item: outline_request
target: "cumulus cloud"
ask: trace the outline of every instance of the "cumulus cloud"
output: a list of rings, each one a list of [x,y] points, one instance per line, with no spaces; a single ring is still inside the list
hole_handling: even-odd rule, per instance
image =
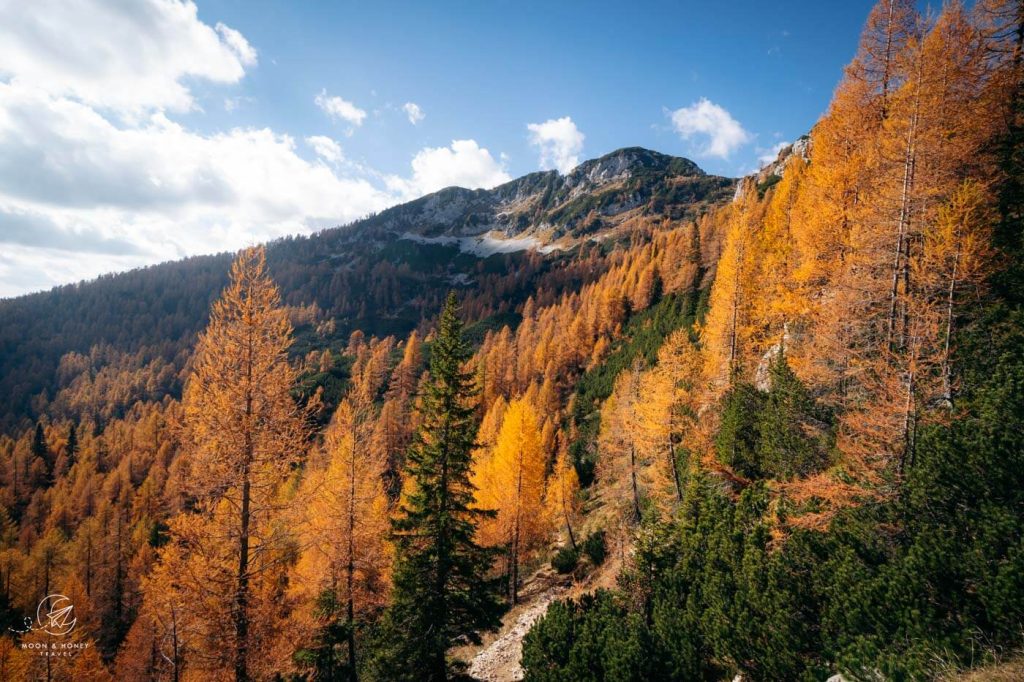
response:
[[[343,153],[339,144],[334,140],[325,136],[311,136],[304,139],[318,156],[332,163],[339,163],[343,158]]]
[[[324,88],[315,98],[315,103],[319,107],[330,117],[337,120],[345,121],[356,127],[360,126],[366,117],[367,113],[352,103],[338,96],[328,96]]]
[[[40,247],[52,250],[126,256],[140,255],[138,247],[128,240],[113,238],[88,225],[71,225],[69,229],[62,229],[48,215],[27,210],[11,210],[0,206],[0,225],[4,226],[0,234],[0,243],[29,247]]]
[[[38,0],[20,4],[0,21],[0,296],[11,296],[105,273],[195,254],[237,249],[247,244],[338,225],[448,185],[491,186],[509,179],[502,163],[473,140],[457,140],[447,147],[425,148],[415,155],[406,174],[386,177],[345,160],[340,144],[321,134],[298,139],[267,127],[240,127],[201,133],[174,119],[176,113],[198,108],[190,87],[199,84],[227,87],[238,83],[256,63],[259,55],[242,34],[220,23],[212,26],[199,21],[192,1],[146,0],[122,4],[88,0],[72,3]],[[323,91],[325,111],[353,125],[361,123],[367,113]],[[228,109],[247,99],[241,93],[210,93]],[[309,161],[298,147],[304,142],[317,156]]]
[[[97,269],[95,255],[83,259],[82,253],[45,247],[29,247],[4,243],[0,249],[0,297],[10,297],[59,285],[91,278],[106,272],[128,270],[150,262],[135,256],[102,255],[103,269]]]
[[[734,151],[751,140],[752,136],[727,110],[705,98],[701,99],[693,105],[668,112],[674,130],[684,139],[688,140],[698,136],[706,139],[707,143],[699,152],[704,155],[715,156],[725,159]]]
[[[407,116],[409,121],[412,125],[416,125],[426,117],[420,106],[412,102],[407,102],[401,107]]]
[[[418,196],[452,186],[471,188],[489,188],[511,180],[503,164],[494,158],[488,149],[480,147],[474,139],[453,140],[449,147],[424,148],[415,155],[411,163],[412,175],[409,179],[392,176],[386,179],[389,189],[406,199]]]
[[[241,63],[246,66],[254,66],[257,62],[257,52],[248,42],[242,34],[236,30],[229,27],[219,21],[216,25],[216,31],[221,36],[224,41],[235,53],[238,57]]]
[[[198,79],[224,84],[237,83],[244,75],[246,67],[256,63],[256,52],[240,33],[220,23],[215,29],[198,20],[194,2],[147,0],[125,3],[85,0],[70,3],[57,0],[35,0],[18,3],[4,11],[0,28],[0,75],[16,83],[39,87],[56,96],[70,97],[96,107],[128,114],[152,108],[182,111],[194,107],[194,101],[183,79]]]
[[[301,158],[293,137],[264,128],[236,128],[213,134],[199,134],[155,111],[138,124],[126,125],[106,118],[87,105],[16,85],[0,83],[0,268],[0,296],[14,295],[77,279],[199,253],[234,249],[252,243],[336,225],[449,185],[488,187],[510,179],[499,161],[473,140],[457,140],[448,147],[422,149],[412,160],[408,175],[378,179],[371,171],[336,168],[344,157],[339,143],[326,136],[311,136],[304,141],[326,164]]]
[[[532,123],[527,125],[530,136],[530,144],[538,148],[540,152],[540,168],[545,169],[556,169],[563,173],[567,173],[579,163],[579,156],[583,149],[584,135],[569,116],[556,119],[550,119],[542,123]]]
[[[120,127],[84,104],[61,99],[54,101],[39,92],[0,83],[0,209],[44,212],[56,226],[70,232],[85,228],[137,244],[137,252],[170,257],[235,247],[248,242],[308,230],[311,226],[350,220],[389,204],[391,198],[364,179],[339,177],[322,164],[307,162],[297,154],[294,139],[267,129],[235,129],[210,135],[191,132],[158,111],[137,126]]]

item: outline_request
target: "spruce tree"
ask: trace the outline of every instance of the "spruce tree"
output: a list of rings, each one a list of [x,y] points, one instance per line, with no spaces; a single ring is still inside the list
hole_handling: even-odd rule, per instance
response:
[[[757,451],[759,438],[757,417],[764,403],[764,395],[750,384],[737,382],[729,389],[723,400],[720,428],[715,438],[715,445],[719,458],[742,476],[749,478],[760,478],[763,474],[760,458]]]
[[[779,479],[788,479],[797,475],[808,475],[817,471],[826,463],[826,452],[823,442],[826,434],[824,421],[818,418],[819,411],[807,389],[789,367],[784,351],[780,350],[772,360],[769,367],[770,387],[757,418],[758,448],[759,461],[766,474]]]
[[[45,438],[44,430],[41,422],[37,422],[31,446],[31,451],[34,462],[37,458],[44,463],[45,467],[47,481],[47,485],[52,485],[53,481],[53,463]]]
[[[422,423],[406,457],[407,493],[393,522],[396,550],[393,593],[389,622],[394,638],[390,677],[435,681],[448,679],[447,649],[461,641],[479,642],[479,631],[499,626],[498,582],[488,577],[494,558],[493,551],[478,545],[474,538],[479,520],[495,512],[473,508],[474,488],[469,479],[477,426],[472,401],[475,391],[471,373],[463,370],[471,351],[463,338],[455,295],[450,293],[440,319],[438,335],[431,348],[430,377],[422,399]]]

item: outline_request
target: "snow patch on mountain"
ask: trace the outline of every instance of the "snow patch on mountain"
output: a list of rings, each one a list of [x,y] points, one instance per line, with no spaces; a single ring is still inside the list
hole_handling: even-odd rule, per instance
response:
[[[533,250],[546,254],[564,247],[556,244],[545,244],[536,237],[527,235],[509,238],[497,235],[491,232],[480,235],[465,237],[458,237],[446,235],[431,237],[404,231],[399,238],[422,244],[438,244],[458,246],[461,252],[483,258],[496,254]]]
[[[421,244],[433,244],[454,245],[460,242],[460,238],[452,236],[437,236],[433,237],[407,232],[403,232],[399,238]]]

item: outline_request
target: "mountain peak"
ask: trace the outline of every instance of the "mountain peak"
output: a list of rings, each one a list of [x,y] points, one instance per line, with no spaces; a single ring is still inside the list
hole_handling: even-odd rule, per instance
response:
[[[389,209],[363,224],[390,235],[413,235],[419,238],[452,240],[491,234],[507,238],[530,238],[548,246],[555,242],[562,246],[608,233],[632,217],[655,214],[677,220],[696,217],[708,206],[732,195],[734,184],[732,179],[708,175],[692,161],[639,147],[626,147],[584,162],[564,174],[553,171],[534,172],[491,189],[447,188],[408,203]]]
[[[691,160],[681,157],[672,156],[641,147],[634,146],[617,149],[598,158],[584,161],[566,175],[584,175],[588,177],[610,173],[614,175],[632,174],[638,172],[658,172],[670,175],[695,176],[705,176],[705,172]]]

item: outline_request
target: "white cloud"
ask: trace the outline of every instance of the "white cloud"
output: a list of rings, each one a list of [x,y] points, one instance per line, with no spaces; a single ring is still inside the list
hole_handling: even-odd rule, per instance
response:
[[[236,54],[243,65],[248,66],[254,66],[257,62],[257,51],[248,42],[241,33],[236,30],[229,27],[222,23],[216,23],[216,30]]]
[[[0,78],[42,89],[51,94],[76,99],[95,107],[132,115],[153,108],[181,111],[194,107],[194,101],[182,79],[200,79],[223,84],[237,83],[245,74],[245,67],[255,64],[257,54],[240,33],[221,24],[215,29],[197,19],[197,7],[192,1],[142,0],[137,2],[113,3],[102,0],[84,0],[69,3],[58,0],[33,0],[29,2],[4,2],[0,27]]]
[[[190,255],[228,250],[290,234],[301,234],[346,222],[446,186],[489,187],[511,179],[500,162],[473,140],[457,140],[447,147],[422,149],[412,160],[408,175],[383,177],[357,165],[345,165],[340,145],[328,136],[311,136],[304,140],[324,162],[303,160],[292,137],[266,128],[236,128],[213,134],[199,134],[157,112],[134,124],[112,121],[87,105],[18,85],[0,84],[0,296],[14,295],[108,272]]]
[[[758,159],[762,167],[775,161],[781,151],[792,143],[785,141],[780,141],[767,150],[758,147],[758,152],[762,152]]]
[[[700,150],[701,155],[716,156],[725,159],[735,150],[750,141],[753,137],[727,110],[705,98],[701,99],[693,105],[668,112],[674,129],[681,137],[688,140],[695,136],[707,137],[707,146]]]
[[[452,186],[471,188],[489,188],[511,180],[503,165],[494,159],[488,150],[479,146],[475,139],[453,140],[449,147],[425,148],[419,151],[411,162],[413,174],[409,180],[392,176],[387,179],[388,188],[407,199]]]
[[[527,125],[530,135],[530,144],[539,148],[540,152],[540,165],[542,169],[558,169],[561,173],[566,173],[579,164],[579,156],[582,151],[585,136],[577,127],[570,117],[566,116],[561,118],[548,120],[542,123],[533,123]]]
[[[50,97],[19,86],[0,84],[0,213],[39,214],[64,232],[91,231],[114,243],[131,245],[131,253],[160,259],[233,248],[249,243],[348,221],[393,203],[393,198],[364,179],[340,177],[322,164],[305,161],[297,154],[293,138],[265,129],[235,129],[210,135],[194,133],[156,112],[138,126],[118,126],[84,104]],[[10,242],[10,235],[5,229],[0,238]]]
[[[407,102],[401,107],[407,116],[409,121],[412,125],[416,125],[425,118],[425,115],[420,107],[415,103],[411,102]]]
[[[360,126],[366,117],[367,113],[352,103],[338,96],[328,96],[325,89],[315,97],[315,103],[319,107],[330,117],[336,119],[345,121],[356,127]]]
[[[209,26],[197,20],[195,4],[178,0],[148,0],[130,3],[33,1],[11,6],[0,0],[0,165],[0,296],[9,296],[115,271],[190,255],[236,249],[248,244],[337,225],[451,184],[485,188],[510,179],[503,164],[472,140],[457,140],[447,147],[421,149],[404,176],[385,176],[345,160],[340,144],[328,136],[311,136],[303,140],[265,127],[243,127],[200,133],[173,119],[174,112],[196,109],[191,83],[230,85],[239,82],[258,55],[243,35],[222,25]],[[328,109],[353,126],[364,120],[365,112],[323,92]],[[228,110],[249,99],[243,93],[210,91]],[[297,146],[304,142],[318,155],[314,160],[304,159]]]
[[[254,98],[246,96],[239,95],[232,97],[225,97],[223,101],[223,106],[225,111],[230,113],[237,110],[246,104],[250,104],[256,101]]]
[[[317,155],[332,163],[339,163],[343,158],[343,153],[339,144],[334,140],[325,136],[311,136],[305,138],[306,143],[312,148]]]

